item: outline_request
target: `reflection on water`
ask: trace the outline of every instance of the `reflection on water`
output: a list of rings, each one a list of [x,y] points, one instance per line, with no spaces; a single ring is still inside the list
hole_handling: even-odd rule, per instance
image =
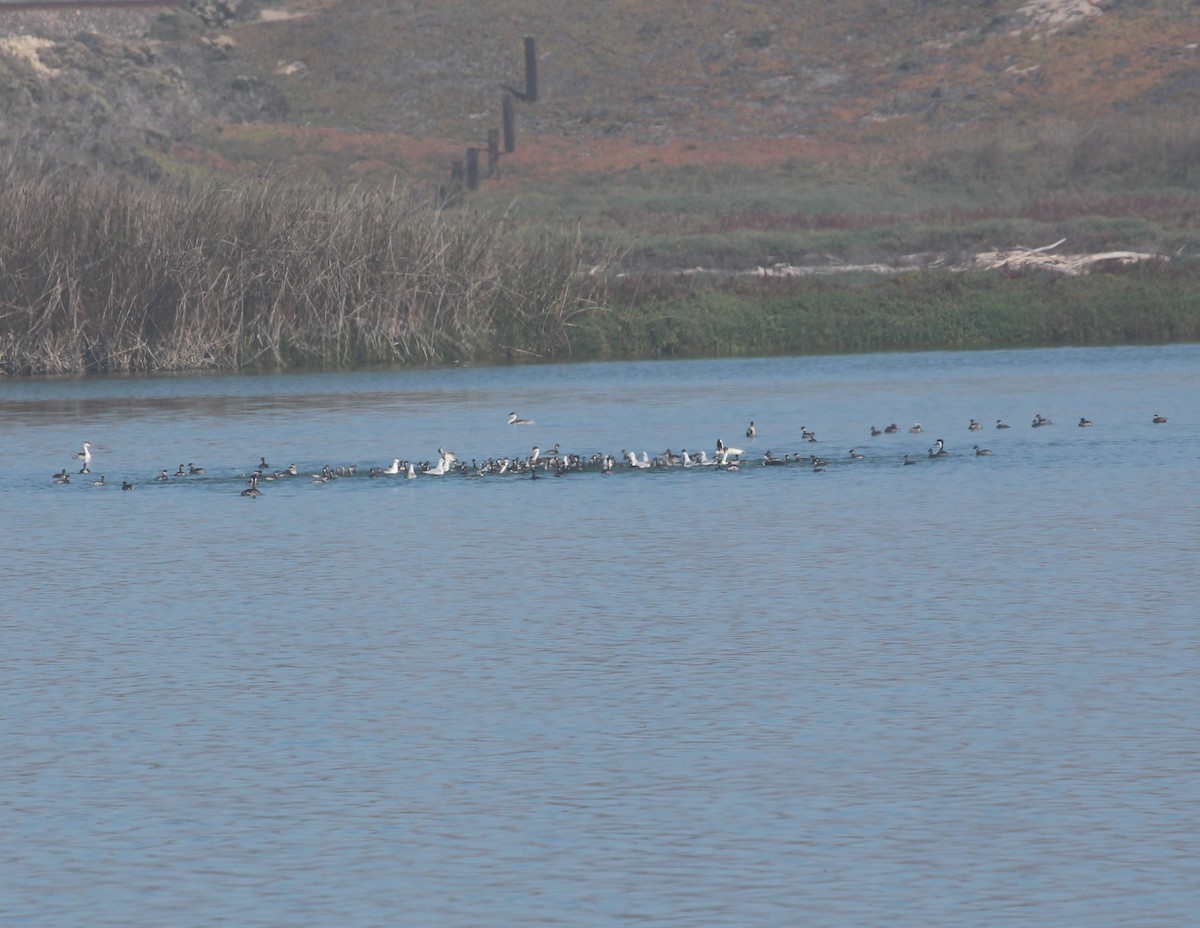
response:
[[[0,383],[0,501],[10,533],[0,613],[0,924],[31,925],[227,924],[240,926],[525,924],[1179,926],[1199,907],[1195,601],[1200,589],[1191,413],[1200,398],[1200,350],[1175,348],[602,365],[350,374]],[[424,460],[449,447],[463,458],[526,454],[533,443],[583,452],[712,448],[718,434],[741,445],[750,418],[759,426],[750,453],[808,451],[799,428],[810,426],[831,466],[573,476],[558,480],[440,478],[272,482],[257,501],[237,494],[260,454],[277,466]],[[138,481],[136,492],[49,483],[85,437],[99,446],[93,471]],[[148,478],[183,459],[206,465],[205,479],[156,485]],[[870,424],[923,422],[924,434],[869,437]],[[969,419],[1010,421],[1009,431],[967,432]],[[931,463],[925,449],[941,436],[953,456]],[[508,428],[514,407],[538,425]],[[1057,425],[1031,430],[1037,411]]]

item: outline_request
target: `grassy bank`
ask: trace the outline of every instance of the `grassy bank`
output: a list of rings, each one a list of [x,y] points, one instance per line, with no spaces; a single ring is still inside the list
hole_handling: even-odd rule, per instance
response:
[[[812,278],[733,280],[713,285],[684,278],[630,281],[610,292],[611,313],[595,317],[585,339],[577,337],[577,350],[601,357],[732,356],[783,353],[793,354],[1087,345],[1145,344],[1200,340],[1200,267],[1162,265],[1074,279],[1043,273],[1004,275],[993,272],[917,272],[858,282]]]
[[[1200,340],[1200,266],[1187,259],[1078,278],[1036,274],[925,272],[852,279],[580,273],[601,256],[577,234],[514,221],[506,213],[432,208],[401,191],[300,189],[265,183],[166,189],[116,182],[65,183],[37,179],[10,183],[0,191],[0,372],[8,374],[353,366],[540,359],[699,356],[1171,342]]]

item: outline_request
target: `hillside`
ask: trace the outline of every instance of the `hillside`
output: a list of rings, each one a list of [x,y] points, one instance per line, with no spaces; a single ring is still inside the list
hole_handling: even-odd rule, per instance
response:
[[[895,0],[736,0],[710,6],[646,0],[474,3],[458,0],[300,0],[265,2],[190,0],[179,8],[92,12],[0,12],[0,79],[7,95],[1,138],[15,160],[85,170],[102,167],[157,177],[262,173],[327,184],[404,182],[430,194],[449,180],[451,163],[501,125],[502,85],[523,88],[523,37],[538,40],[539,100],[516,103],[516,148],[472,197],[482,210],[518,201],[526,215],[549,221],[588,219],[589,234],[617,235],[621,247],[652,264],[801,260],[831,247],[848,260],[893,259],[904,251],[1041,244],[1081,217],[1135,215],[1124,238],[1090,225],[1091,246],[1186,250],[1200,171],[1200,15],[1187,0],[983,0],[967,3]],[[926,226],[979,227],[973,234],[910,235],[914,215]],[[1038,237],[1024,242],[1002,238],[1025,230]]]
[[[501,3],[298,0],[290,5],[264,7],[269,17],[228,30],[238,47],[238,66],[281,88],[290,103],[289,124],[304,128],[288,141],[310,169],[380,177],[400,169],[435,178],[469,145],[484,145],[487,129],[500,126],[501,84],[523,86],[522,37],[538,38],[540,99],[517,107],[518,148],[502,172],[518,186],[525,176],[711,161],[772,162],[798,157],[873,160],[911,153],[964,136],[1051,126],[1061,135],[1133,116],[1188,125],[1200,107],[1200,22],[1194,3],[1045,0],[949,4],[915,0],[740,0],[705,6],[632,0],[604,4],[515,0]],[[236,157],[282,163],[281,151],[260,131],[216,147]]]

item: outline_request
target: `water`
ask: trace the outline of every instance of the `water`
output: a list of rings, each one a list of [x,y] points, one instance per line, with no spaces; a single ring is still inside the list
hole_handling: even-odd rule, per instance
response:
[[[1200,407],[1200,346],[321,374],[0,382],[0,505],[9,540],[0,584],[0,917],[3,926],[617,926],[1181,926],[1200,909],[1200,778],[1196,409]],[[751,453],[819,452],[830,466],[572,475],[562,479],[434,477],[270,482],[256,501],[238,495],[261,454],[276,468],[433,459],[441,446],[466,459],[525,454],[534,442],[580,452],[712,448],[718,435]],[[51,485],[86,437],[110,486]],[[193,461],[207,476],[156,483],[152,475]],[[930,462],[925,450],[940,436],[953,456]],[[893,421],[924,433],[868,436]],[[507,427],[512,409],[537,425]],[[1056,425],[1029,428],[1036,412]]]

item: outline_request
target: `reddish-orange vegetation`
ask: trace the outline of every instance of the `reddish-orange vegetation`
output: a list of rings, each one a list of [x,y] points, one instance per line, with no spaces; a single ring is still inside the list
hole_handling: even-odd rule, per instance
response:
[[[831,140],[796,138],[719,139],[707,142],[674,137],[655,143],[636,141],[623,135],[587,139],[550,134],[522,137],[514,153],[502,155],[499,176],[488,180],[489,185],[515,190],[556,177],[589,174],[605,175],[637,170],[735,165],[751,168],[772,166],[795,160],[814,162],[865,160],[871,156],[853,146]],[[448,177],[451,161],[464,159],[466,147],[446,138],[419,138],[400,133],[355,133],[346,130],[281,126],[224,126],[225,151],[237,148],[239,139],[248,146],[285,145],[293,158],[302,161],[336,160],[355,164],[359,173],[383,174],[404,170],[426,182]],[[235,168],[232,158],[219,159],[200,147],[179,145],[172,153],[182,160],[224,170]],[[259,170],[248,162],[246,170]]]
[[[444,183],[469,146],[483,147],[487,130],[500,127],[501,84],[521,86],[521,35],[537,35],[541,80],[538,103],[517,103],[515,152],[502,156],[498,177],[484,177],[487,186],[513,192],[577,175],[609,175],[666,168],[744,166],[750,169],[792,162],[839,172],[911,163],[983,137],[1003,138],[1055,123],[1080,134],[1093,122],[1152,117],[1193,126],[1200,23],[1180,1],[1148,4],[1097,3],[1095,13],[1064,27],[1033,18],[1019,0],[974,4],[934,4],[917,0],[733,0],[717,5],[672,5],[623,0],[607,5],[568,0],[552,5],[526,0],[497,4],[444,0],[436,4],[383,4],[361,0],[297,0],[290,5],[308,17],[240,24],[229,32],[238,44],[239,65],[279,84],[291,102],[290,122],[224,127],[212,144],[228,160],[312,173],[320,180],[402,178],[423,185]]]

